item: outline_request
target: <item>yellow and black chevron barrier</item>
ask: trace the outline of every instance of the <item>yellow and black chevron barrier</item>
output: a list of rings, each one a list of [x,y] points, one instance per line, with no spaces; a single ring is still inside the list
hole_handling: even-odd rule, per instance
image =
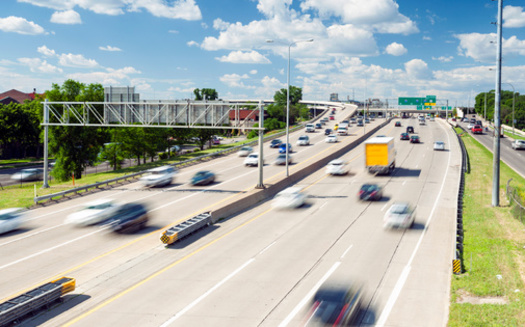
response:
[[[162,233],[160,239],[163,244],[169,245],[198,230],[207,226],[211,223],[211,212],[207,212],[198,215],[189,219],[166,230]]]
[[[462,273],[461,264],[461,260],[457,259],[454,259],[453,262],[453,273],[456,274],[460,274]]]

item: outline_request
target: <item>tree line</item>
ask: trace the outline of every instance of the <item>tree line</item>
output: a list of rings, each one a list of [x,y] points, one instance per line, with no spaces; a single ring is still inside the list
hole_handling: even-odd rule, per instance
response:
[[[514,93],[513,91],[502,90],[500,94],[501,95],[500,110],[500,115],[502,124],[512,126],[513,112],[513,100],[514,102],[514,118],[516,122],[514,126],[518,129],[525,130],[525,96],[519,94],[519,92]],[[490,121],[494,121],[495,94],[495,90],[490,90],[492,91],[479,93],[475,99],[475,112],[479,115]],[[485,115],[485,110],[486,112],[486,118]]]

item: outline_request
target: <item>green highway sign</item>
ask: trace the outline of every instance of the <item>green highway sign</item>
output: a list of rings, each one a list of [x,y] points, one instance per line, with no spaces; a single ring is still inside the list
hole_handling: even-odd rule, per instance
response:
[[[399,97],[398,100],[398,105],[407,106],[423,106],[423,105],[428,107],[435,106],[436,104],[436,96],[434,95],[428,95],[425,97]],[[428,109],[433,109],[431,108],[425,108]]]

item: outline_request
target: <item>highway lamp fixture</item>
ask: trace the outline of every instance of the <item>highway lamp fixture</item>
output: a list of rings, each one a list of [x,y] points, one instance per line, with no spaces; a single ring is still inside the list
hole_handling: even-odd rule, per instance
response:
[[[289,175],[289,150],[290,152],[289,145],[289,109],[290,77],[290,55],[292,46],[302,42],[313,42],[314,40],[312,37],[311,39],[295,41],[288,44],[279,42],[279,44],[286,45],[288,46],[288,53],[287,76],[287,94],[286,117],[286,141],[285,150],[286,148],[285,155],[286,177],[290,176]],[[265,42],[270,43],[276,43],[271,38]]]

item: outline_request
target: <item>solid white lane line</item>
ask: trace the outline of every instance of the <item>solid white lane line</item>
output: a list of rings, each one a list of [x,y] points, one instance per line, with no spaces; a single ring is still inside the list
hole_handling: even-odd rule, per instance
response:
[[[161,325],[160,327],[164,327],[168,326],[175,321],[200,302],[225,283],[245,268],[256,259],[252,258],[245,263],[210,289],[203,294],[184,308],[175,315]]]
[[[344,252],[341,257],[341,259],[343,259],[347,253],[353,246],[354,245],[350,245]]]
[[[434,215],[435,210],[440,199],[444,188],[446,178],[449,170],[451,158],[450,151],[449,153],[447,167],[445,173],[438,195],[435,201],[428,219],[409,260],[403,270],[401,275],[398,280],[386,304],[376,325],[378,327],[382,327],[384,326],[393,307],[398,298],[407,279],[411,268],[411,264],[415,256],[428,229],[428,227]],[[447,132],[447,140],[450,145],[450,137]]]
[[[315,293],[321,286],[335,271],[339,266],[342,262],[337,261],[327,272],[315,285],[307,294],[297,305],[292,311],[279,325],[279,327],[283,327],[288,325],[291,321],[304,306],[313,296]]]
[[[52,227],[41,230],[31,234],[27,234],[18,239],[14,239],[10,241],[3,243],[0,244],[0,247],[7,245],[11,243],[25,239],[31,237],[35,236],[42,233],[68,224],[64,223],[63,223]]]
[[[0,270],[2,270],[6,268],[16,264],[27,260],[47,252],[49,252],[61,247],[77,241],[94,234],[99,233],[109,228],[109,226],[106,226],[90,233],[86,234],[82,236],[68,241],[49,248],[33,254],[29,256],[25,257],[4,265],[0,266]]]
[[[276,241],[273,242],[258,253],[260,254],[258,255],[262,254],[275,244],[276,244]]]

